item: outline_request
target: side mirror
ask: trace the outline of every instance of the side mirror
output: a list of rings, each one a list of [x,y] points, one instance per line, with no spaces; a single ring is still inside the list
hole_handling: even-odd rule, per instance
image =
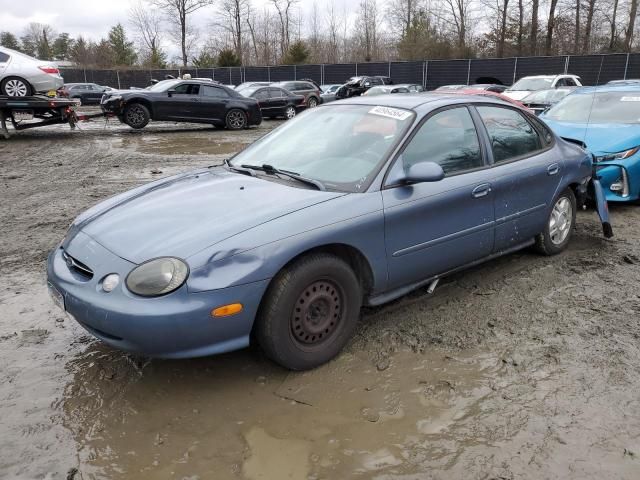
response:
[[[413,164],[405,174],[403,179],[404,183],[412,183],[435,182],[442,180],[445,176],[445,172],[440,165],[434,162],[425,161]]]
[[[169,90],[168,91],[168,97],[172,97],[177,92],[173,89]]]

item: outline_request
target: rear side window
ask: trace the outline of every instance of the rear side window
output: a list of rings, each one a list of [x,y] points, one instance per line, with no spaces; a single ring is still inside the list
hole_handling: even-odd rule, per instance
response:
[[[288,96],[288,92],[277,88],[268,88],[271,98],[278,98],[286,96]]]
[[[416,163],[431,161],[439,164],[447,175],[458,173],[480,167],[484,165],[477,134],[471,115],[466,107],[458,107],[436,113],[423,124],[405,149],[402,155],[405,169]]]
[[[202,86],[203,90],[203,95],[207,97],[223,98],[227,98],[230,96],[229,95],[226,90],[225,90],[221,88],[210,86],[205,86]]]
[[[265,100],[269,99],[269,93],[268,89],[261,89],[254,93],[252,96],[258,100]]]
[[[494,162],[501,162],[508,161],[534,153],[542,148],[541,140],[537,132],[521,113],[510,108],[487,106],[478,106],[477,110],[481,117],[491,140]]]
[[[9,61],[10,57],[9,55],[2,52],[0,52],[0,63],[4,63]]]

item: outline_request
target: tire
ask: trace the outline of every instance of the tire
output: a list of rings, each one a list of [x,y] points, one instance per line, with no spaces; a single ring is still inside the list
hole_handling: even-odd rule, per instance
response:
[[[132,128],[137,129],[142,129],[149,123],[150,119],[150,113],[147,107],[140,103],[132,103],[126,106],[123,114],[124,118],[124,122]]]
[[[293,118],[296,116],[297,112],[294,106],[288,106],[285,110],[285,118],[288,120]]]
[[[82,98],[80,97],[69,97],[73,100],[77,100],[79,101],[79,105],[81,106],[83,105]]]
[[[225,115],[225,122],[227,129],[234,130],[239,130],[243,129],[247,127],[247,118],[246,113],[239,109],[232,109]]]
[[[565,250],[571,238],[572,232],[575,225],[576,211],[576,199],[572,190],[567,187],[555,200],[544,229],[536,238],[536,249],[541,253],[545,255],[555,255]]]
[[[309,108],[313,108],[317,107],[319,103],[317,98],[314,96],[310,96],[307,102],[308,109]]]
[[[0,87],[0,91],[2,95],[6,95],[12,97],[24,97],[32,95],[33,91],[29,83],[25,79],[18,77],[12,76],[6,78],[1,82]]]
[[[257,318],[255,332],[257,340],[268,357],[285,368],[293,370],[307,370],[327,362],[338,354],[353,334],[359,317],[362,300],[362,290],[355,273],[346,262],[337,257],[327,254],[312,254],[301,259],[284,269],[275,277],[266,293]]]

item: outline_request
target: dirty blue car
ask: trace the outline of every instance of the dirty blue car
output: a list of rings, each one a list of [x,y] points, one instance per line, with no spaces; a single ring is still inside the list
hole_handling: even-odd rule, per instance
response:
[[[353,98],[310,110],[268,134],[220,166],[203,169],[153,182],[102,202],[79,216],[48,259],[48,284],[53,299],[91,333],[113,347],[150,356],[172,358],[204,356],[246,347],[253,338],[276,363],[295,370],[312,368],[334,357],[353,334],[362,305],[381,305],[424,285],[432,290],[442,276],[534,244],[542,254],[553,255],[565,249],[571,237],[577,208],[592,189],[592,157],[575,145],[558,139],[538,118],[505,102],[484,97],[429,94]],[[600,214],[607,215],[602,201]]]
[[[620,83],[597,87],[581,88],[566,97],[554,107],[541,116],[558,136],[583,145],[593,155],[597,173],[608,201],[623,202],[636,201],[640,199],[640,84]]]

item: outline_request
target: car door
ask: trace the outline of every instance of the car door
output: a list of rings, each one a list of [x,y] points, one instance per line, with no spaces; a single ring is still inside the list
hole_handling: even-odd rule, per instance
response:
[[[270,99],[270,103],[272,110],[272,115],[281,116],[285,114],[285,110],[288,104],[289,100],[289,96],[287,92],[279,88],[274,87],[270,87],[269,90]]]
[[[495,251],[501,251],[518,246],[530,240],[542,230],[563,175],[563,163],[552,148],[553,144],[553,136],[542,123],[528,117],[515,108],[493,105],[476,106],[476,108],[486,130],[487,137],[491,145],[492,166],[493,177],[491,181],[495,206],[496,231],[495,240]]]
[[[252,93],[251,98],[257,99],[263,117],[269,117],[275,115],[272,104],[270,94],[268,88],[262,88]]]
[[[95,84],[87,84],[87,98],[90,103],[99,103],[103,94],[103,89],[99,86]]]
[[[434,112],[418,127],[389,171],[386,185],[382,192],[385,218],[385,233],[390,289],[412,284],[443,273],[490,255],[493,249],[493,196],[491,186],[491,170],[485,159],[485,154],[470,112],[466,106],[456,106]],[[441,181],[408,185],[393,185],[393,178],[411,165],[424,161],[431,161],[440,164],[445,172],[445,177]]]
[[[223,88],[216,86],[202,85],[200,89],[202,93],[200,101],[195,107],[196,117],[202,120],[211,121],[224,121],[226,113],[227,105],[230,99],[229,93]]]
[[[188,120],[197,118],[194,112],[200,100],[199,95],[200,85],[191,83],[180,83],[171,89],[171,93],[167,92],[159,92],[154,97],[155,120]]]

